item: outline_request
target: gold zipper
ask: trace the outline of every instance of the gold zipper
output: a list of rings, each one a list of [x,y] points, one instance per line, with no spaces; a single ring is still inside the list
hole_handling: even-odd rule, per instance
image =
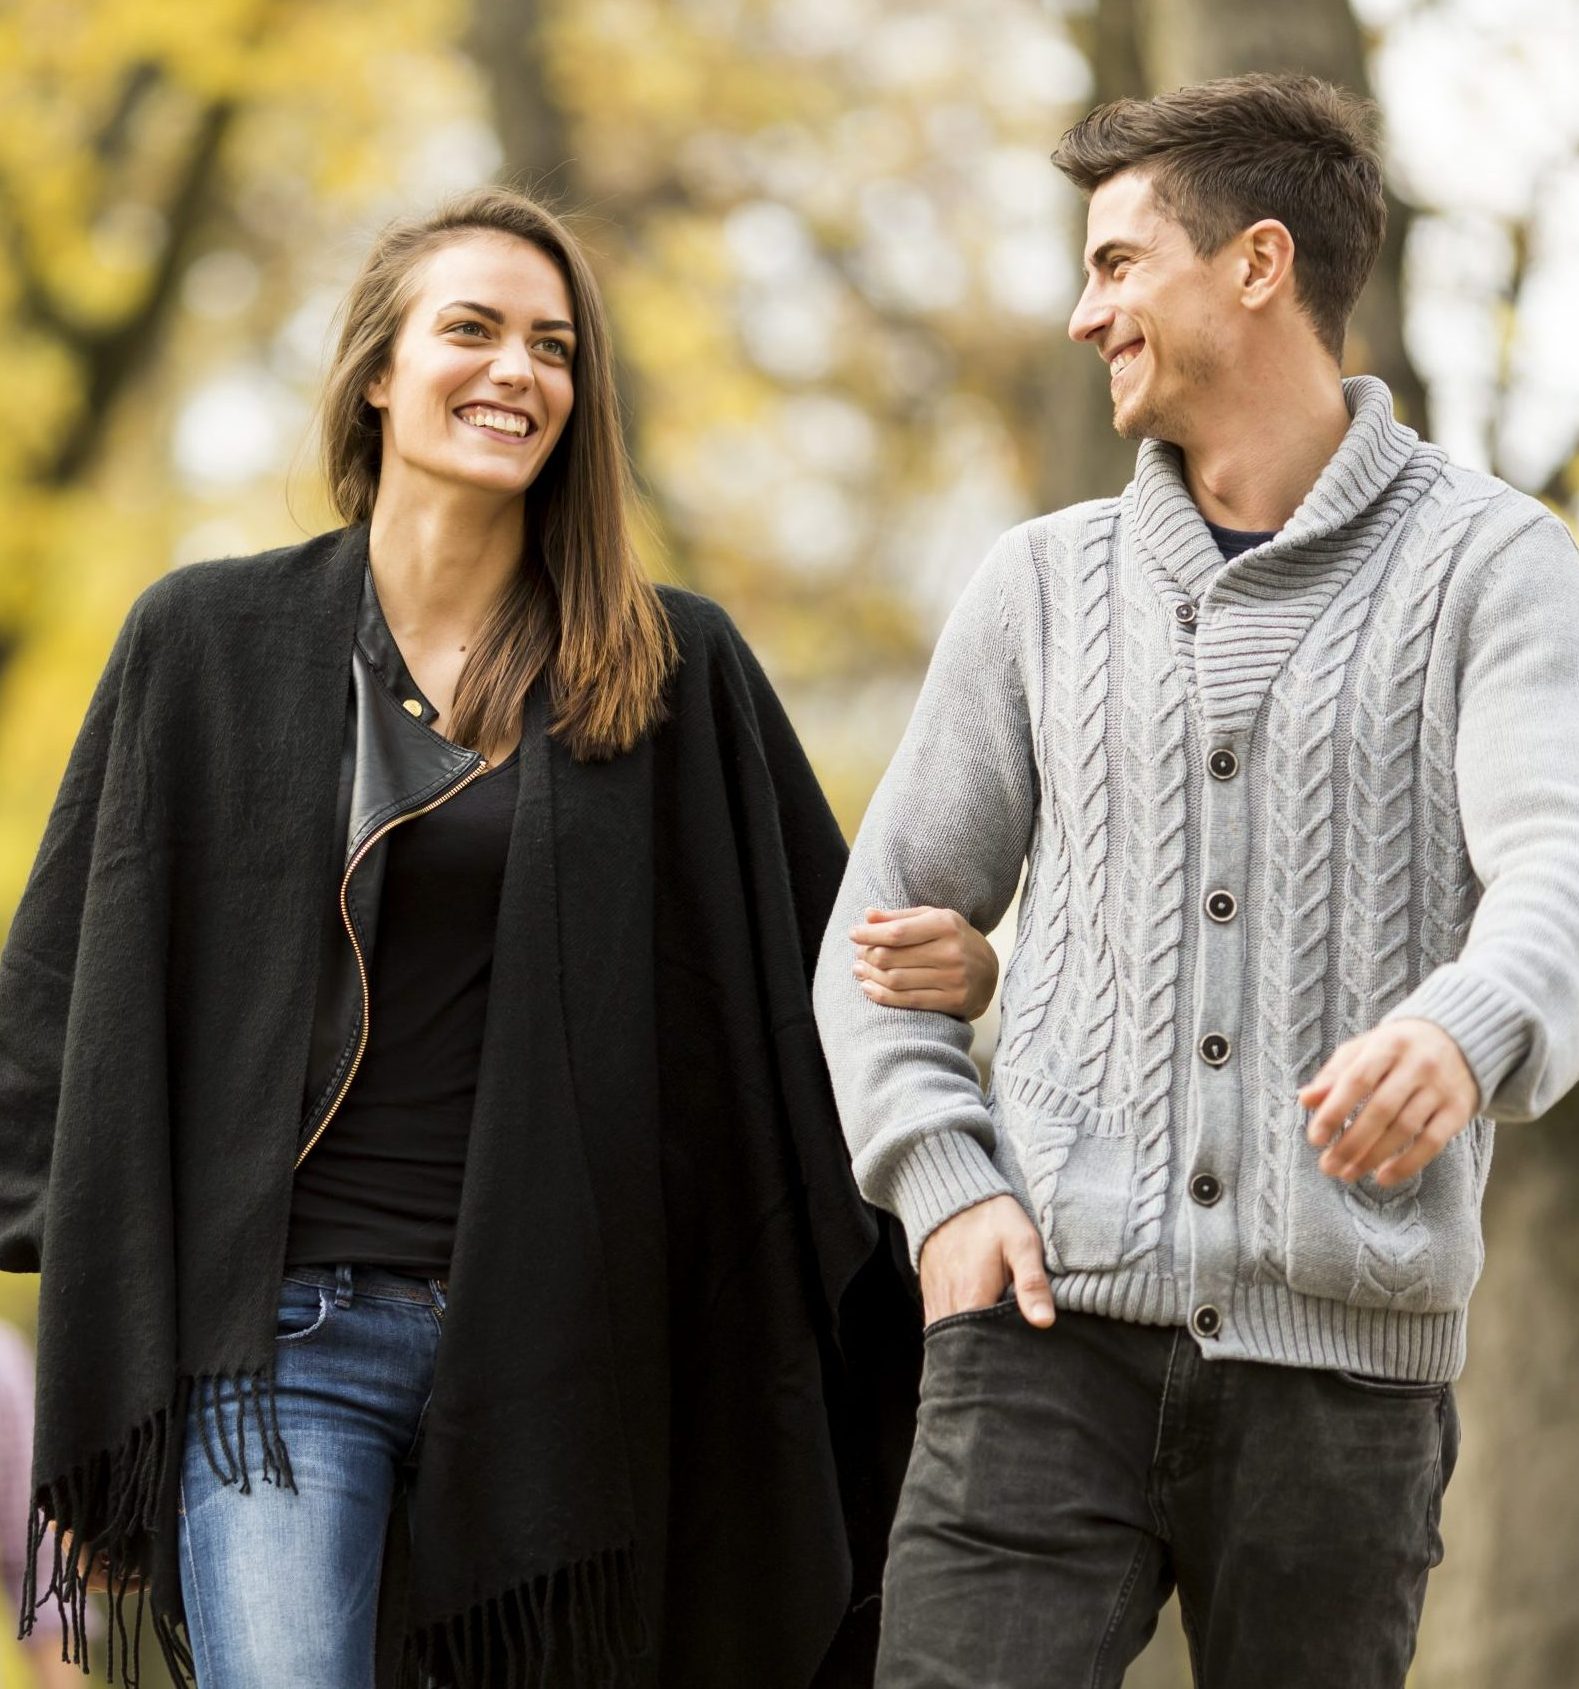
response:
[[[351,943],[359,972],[362,997],[361,1031],[356,1051],[341,1086],[308,1142],[297,1157],[294,1167],[298,1169],[320,1139],[343,1101],[358,1070],[369,1038],[370,990],[367,968],[347,906],[348,889],[355,871],[370,850],[395,827],[406,821],[421,817],[448,801],[488,769],[488,763],[482,760],[478,766],[428,804],[393,817],[370,836],[355,853],[344,874],[339,899],[342,920]]]

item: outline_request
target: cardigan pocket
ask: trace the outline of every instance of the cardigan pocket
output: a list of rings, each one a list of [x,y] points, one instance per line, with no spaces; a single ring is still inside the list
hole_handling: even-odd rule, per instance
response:
[[[1052,1079],[1021,1069],[1000,1067],[994,1070],[993,1083],[1003,1130],[1024,1173],[1033,1213],[1047,1248],[1049,1264],[1053,1271],[1108,1270],[1121,1265],[1136,1174],[1136,1146],[1133,1103],[1101,1104]]]
[[[1477,1118],[1416,1176],[1395,1187],[1381,1187],[1370,1174],[1351,1186],[1321,1173],[1311,1158],[1290,1187],[1287,1281],[1293,1291],[1359,1308],[1422,1314],[1449,1313],[1463,1308],[1480,1273],[1484,1256],[1479,1211],[1489,1153],[1487,1124]]]

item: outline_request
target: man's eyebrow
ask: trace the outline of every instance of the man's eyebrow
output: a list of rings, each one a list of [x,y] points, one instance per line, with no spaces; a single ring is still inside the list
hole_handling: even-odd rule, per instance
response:
[[[1095,270],[1105,268],[1119,252],[1129,250],[1133,243],[1118,239],[1111,239],[1104,242],[1093,251],[1089,257],[1083,260],[1083,268],[1088,275]]]
[[[505,320],[504,313],[493,307],[475,301],[455,300],[440,307],[435,313],[436,318],[447,312],[461,310],[468,311],[486,318],[498,325],[502,325]],[[574,324],[558,319],[536,319],[533,324],[534,331],[540,332],[552,330],[575,334]]]

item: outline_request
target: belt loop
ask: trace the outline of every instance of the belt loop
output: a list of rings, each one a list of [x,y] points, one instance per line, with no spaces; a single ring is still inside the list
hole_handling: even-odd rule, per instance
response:
[[[353,1270],[351,1264],[339,1264],[336,1269],[336,1283],[334,1305],[339,1309],[346,1309],[352,1306],[353,1298]]]
[[[447,1280],[435,1278],[429,1281],[432,1292],[434,1296],[437,1310],[441,1316],[447,1310]]]

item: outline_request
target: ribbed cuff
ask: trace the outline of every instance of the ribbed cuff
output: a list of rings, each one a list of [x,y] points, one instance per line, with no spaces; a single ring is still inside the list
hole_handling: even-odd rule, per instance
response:
[[[1383,1019],[1419,1018],[1434,1022],[1456,1041],[1480,1087],[1477,1113],[1488,1112],[1500,1084],[1525,1055],[1530,1045],[1531,1031],[1527,1012],[1503,990],[1470,972],[1462,963],[1448,963],[1437,968]]]
[[[905,1229],[912,1265],[916,1265],[927,1236],[956,1214],[1011,1189],[978,1141],[966,1131],[940,1130],[919,1135],[901,1155],[887,1164],[885,1189],[869,1188],[866,1194],[873,1203],[898,1215]]]

